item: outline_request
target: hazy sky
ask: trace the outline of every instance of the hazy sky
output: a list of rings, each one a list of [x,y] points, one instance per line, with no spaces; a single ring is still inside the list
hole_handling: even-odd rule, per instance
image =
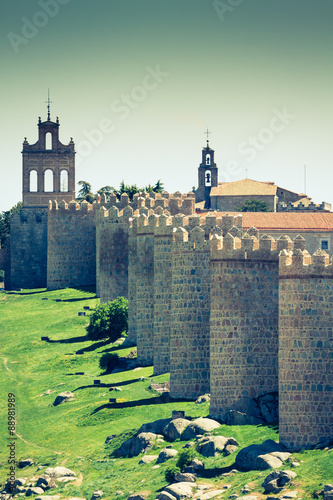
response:
[[[60,140],[66,144],[73,136],[77,153],[76,179],[91,182],[94,191],[107,184],[118,187],[121,180],[141,186],[161,179],[168,191],[188,191],[197,184],[197,170],[205,140],[204,132],[208,126],[221,181],[232,181],[247,177],[263,181],[274,181],[283,188],[304,192],[304,164],[307,166],[307,192],[315,202],[333,202],[332,90],[333,86],[333,0],[9,0],[0,6],[1,58],[1,116],[0,211],[8,209],[21,199],[21,150],[24,137],[31,143],[36,142],[38,116],[46,119],[46,99],[49,86],[52,100],[51,117],[60,119]]]

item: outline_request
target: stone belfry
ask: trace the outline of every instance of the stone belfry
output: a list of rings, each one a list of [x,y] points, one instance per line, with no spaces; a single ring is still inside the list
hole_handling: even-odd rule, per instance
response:
[[[202,150],[202,161],[198,169],[198,187],[195,193],[195,199],[196,203],[203,201],[205,201],[205,205],[204,208],[209,209],[211,206],[210,200],[210,196],[211,188],[218,186],[218,169],[216,164],[214,161],[214,151],[209,145],[208,134],[210,133],[207,129],[207,145]]]
[[[67,203],[75,199],[75,153],[73,140],[71,139],[68,145],[62,144],[59,140],[59,120],[57,116],[56,122],[51,121],[50,114],[50,99],[48,96],[47,107],[47,120],[42,122],[40,116],[38,124],[38,141],[34,144],[29,144],[26,138],[23,143],[22,158],[23,164],[23,206],[28,207],[41,207],[48,206],[49,200],[55,200],[59,203],[64,199]]]

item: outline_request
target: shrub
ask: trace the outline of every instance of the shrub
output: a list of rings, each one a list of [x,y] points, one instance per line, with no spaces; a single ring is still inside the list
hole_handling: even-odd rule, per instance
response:
[[[193,460],[197,455],[197,453],[193,446],[180,452],[176,463],[177,467],[182,471],[183,471],[184,467],[189,466]]]
[[[86,329],[88,338],[91,340],[97,340],[109,338],[112,343],[121,336],[122,332],[127,331],[128,325],[128,300],[123,297],[119,297],[113,301],[106,304],[99,304],[89,318],[89,323]]]
[[[172,483],[174,479],[176,473],[181,472],[180,468],[178,467],[177,467],[176,463],[170,463],[165,470],[165,478],[168,483]]]
[[[119,358],[117,354],[115,353],[104,353],[101,357],[99,361],[99,365],[101,369],[108,373],[112,372],[119,364]]]

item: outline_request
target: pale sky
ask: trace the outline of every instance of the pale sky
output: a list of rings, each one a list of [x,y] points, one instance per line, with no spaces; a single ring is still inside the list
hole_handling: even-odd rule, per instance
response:
[[[21,150],[24,137],[31,143],[36,142],[38,116],[46,120],[47,89],[52,94],[51,119],[60,118],[60,141],[67,144],[73,136],[77,153],[76,179],[91,182],[94,191],[106,185],[118,187],[121,182],[143,186],[161,179],[167,190],[187,192],[197,185],[197,172],[207,127],[211,132],[209,137],[219,169],[219,181],[232,181],[247,177],[262,181],[273,181],[284,188],[304,192],[304,164],[307,168],[306,190],[316,203],[326,201],[333,204],[333,172],[332,119],[333,57],[333,0],[26,0],[2,1],[0,18],[1,74],[1,116],[0,211],[7,210],[21,199]]]

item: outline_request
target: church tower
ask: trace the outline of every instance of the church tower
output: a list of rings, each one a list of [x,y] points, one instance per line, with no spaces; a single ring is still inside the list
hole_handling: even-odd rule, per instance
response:
[[[207,145],[202,150],[202,161],[198,169],[198,187],[195,193],[195,199],[196,203],[203,201],[205,201],[205,206],[203,207],[207,209],[211,208],[210,200],[210,196],[211,188],[218,186],[218,169],[216,164],[214,161],[214,151],[209,145],[209,141],[207,138]]]
[[[59,140],[59,120],[57,116],[56,122],[51,121],[50,116],[50,99],[48,98],[48,108],[47,120],[42,122],[40,116],[38,124],[38,141],[34,144],[30,145],[25,137],[23,144],[22,156],[23,174],[23,207],[47,207],[49,200],[55,200],[59,203],[63,200],[68,203],[75,199],[75,158],[74,143],[72,137],[68,145],[62,144]]]

